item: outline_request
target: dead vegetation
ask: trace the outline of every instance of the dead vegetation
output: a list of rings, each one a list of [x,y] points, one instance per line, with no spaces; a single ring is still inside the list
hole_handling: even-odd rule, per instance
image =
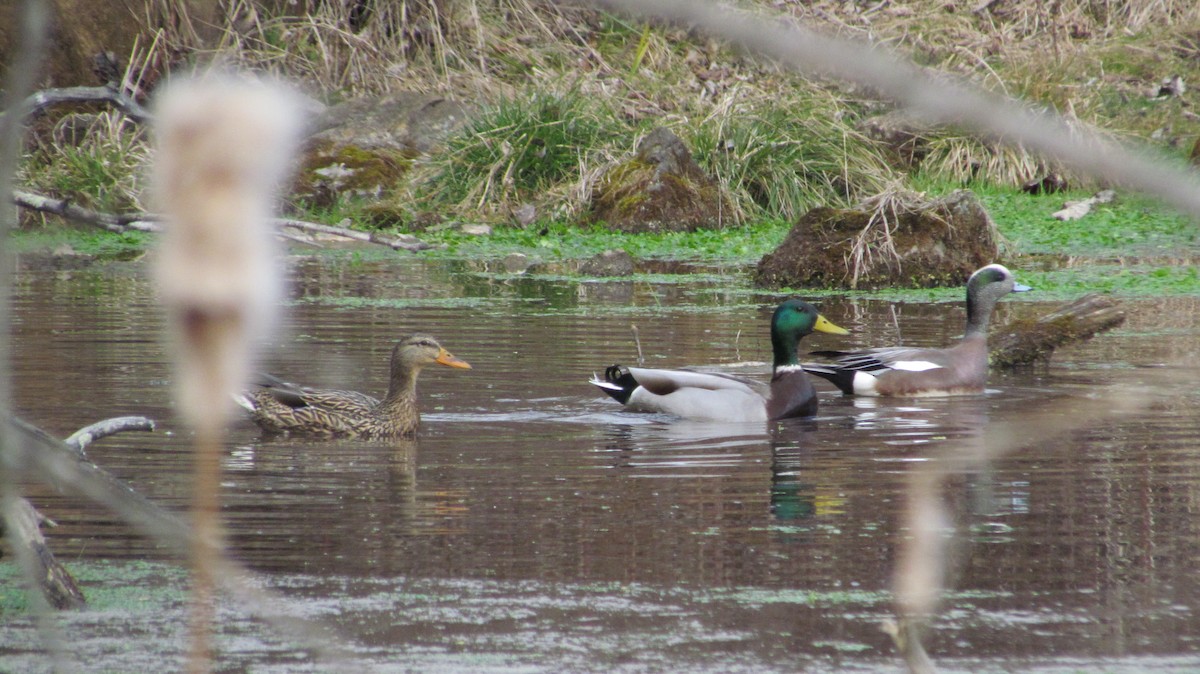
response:
[[[628,19],[583,6],[536,0],[425,0],[397,4],[369,0],[289,3],[235,0],[225,14],[209,17],[187,4],[151,1],[144,22],[148,28],[129,55],[117,55],[124,68],[119,88],[140,100],[171,70],[192,63],[216,61],[288,76],[326,102],[405,91],[444,96],[468,103],[491,128],[470,128],[500,158],[451,172],[453,157],[429,167],[420,162],[391,190],[398,200],[426,205],[396,207],[392,224],[425,221],[430,210],[458,219],[502,222],[529,201],[543,217],[577,219],[584,213],[595,181],[652,127],[665,126],[681,137],[731,198],[736,217],[794,219],[814,205],[848,206],[915,172],[939,181],[1018,185],[1056,171],[1077,187],[1094,185],[1081,175],[1003,138],[979,138],[951,126],[920,129],[913,142],[921,146],[908,162],[885,162],[885,147],[855,130],[858,123],[891,108],[866,90],[794,75],[683,30]],[[1141,137],[1169,152],[1181,153],[1200,131],[1200,118],[1188,108],[1188,94],[1155,98],[1161,79],[1174,75],[1190,80],[1200,53],[1200,9],[1195,3],[1170,0],[1155,2],[916,1],[871,3],[786,1],[743,5],[771,16],[787,15],[819,31],[865,40],[911,55],[918,64],[1039,105],[1120,137]],[[521,125],[554,125],[553,118],[514,119],[511,111],[524,101],[557,99],[577,118],[607,130],[595,138],[568,140],[593,143],[529,194],[496,180],[509,176],[505,148],[520,148]],[[54,197],[74,196],[52,176],[38,175],[57,158],[34,156],[26,169],[26,186]],[[129,146],[125,130],[96,132],[78,148]],[[138,203],[140,182],[112,178],[125,192],[121,207]],[[86,195],[106,188],[88,187],[86,174],[77,189]]]

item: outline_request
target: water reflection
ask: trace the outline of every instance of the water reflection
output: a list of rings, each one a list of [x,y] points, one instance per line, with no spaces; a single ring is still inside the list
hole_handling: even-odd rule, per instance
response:
[[[1196,297],[1134,302],[1123,330],[1058,354],[1050,367],[992,377],[987,395],[894,402],[845,397],[822,385],[819,417],[773,425],[715,426],[623,412],[585,382],[596,365],[637,358],[629,324],[637,323],[648,366],[725,365],[770,352],[762,326],[780,297],[739,295],[717,282],[586,284],[551,278],[492,278],[469,268],[409,258],[350,261],[297,259],[297,287],[288,330],[272,343],[265,368],[304,382],[374,392],[385,390],[387,352],[398,333],[430,331],[475,367],[470,376],[421,378],[422,434],[409,444],[263,438],[253,426],[238,426],[225,465],[225,513],[236,555],[328,613],[393,662],[419,671],[460,671],[501,648],[532,670],[612,671],[632,652],[630,670],[780,671],[798,663],[820,669],[892,670],[893,650],[876,625],[893,611],[889,596],[911,473],[942,454],[970,458],[992,430],[1007,425],[1023,448],[994,462],[959,463],[936,491],[960,533],[950,588],[929,649],[964,670],[1050,666],[1054,657],[1133,670],[1174,657],[1196,666],[1199,593],[1193,563],[1200,555],[1199,389],[1184,384],[1127,419],[1104,418],[1044,442],[1029,417],[1042,413],[1059,426],[1074,424],[1099,388],[1141,386],[1158,370],[1145,365],[1192,363],[1200,350]],[[62,437],[95,419],[138,412],[158,419],[162,433],[117,435],[90,448],[89,455],[158,503],[179,508],[188,497],[189,439],[173,421],[169,377],[158,339],[161,317],[137,263],[69,270],[26,268],[18,277],[14,306],[15,400],[21,414]],[[856,334],[810,348],[852,348],[880,343],[946,344],[962,330],[961,307],[826,298],[819,309]],[[47,535],[65,560],[141,559],[162,554],[109,514],[34,487],[35,502],[63,525]],[[1043,307],[1007,300],[996,312],[999,324]],[[266,667],[275,654],[247,654],[230,668]],[[8,666],[12,630],[0,629],[0,670]],[[572,643],[572,656],[551,643]]]

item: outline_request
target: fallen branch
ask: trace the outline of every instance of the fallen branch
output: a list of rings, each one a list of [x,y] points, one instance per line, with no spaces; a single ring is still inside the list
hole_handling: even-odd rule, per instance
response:
[[[57,609],[79,608],[86,604],[86,600],[72,576],[51,552],[40,529],[41,524],[46,523],[50,526],[56,526],[54,522],[43,516],[25,498],[17,498],[5,512],[6,517],[0,524],[0,529],[16,549],[16,556],[24,559],[33,566],[31,578],[35,579],[39,589],[50,606]],[[128,416],[107,419],[87,426],[77,431],[61,444],[72,451],[81,462],[85,461],[84,448],[94,440],[128,430],[153,430],[155,426],[152,419],[136,416]]]
[[[85,455],[85,448],[96,440],[121,432],[134,430],[141,431],[154,431],[156,426],[154,420],[140,416],[124,416],[111,418],[94,423],[80,429],[64,440],[65,445],[78,451],[81,457]]]
[[[144,214],[113,214],[96,211],[82,207],[65,199],[59,199],[21,190],[13,190],[13,201],[17,206],[36,211],[50,213],[71,220],[102,228],[110,232],[119,233],[131,230],[154,232],[161,231],[161,227],[155,222],[155,216]]]
[[[32,116],[51,106],[70,103],[85,103],[106,102],[111,104],[128,117],[139,123],[146,123],[151,121],[152,116],[146,109],[125,93],[108,87],[69,87],[37,91],[25,98],[20,107],[25,116]],[[8,113],[0,113],[0,120]]]
[[[132,230],[148,232],[162,232],[160,216],[146,213],[114,214],[95,211],[78,205],[66,200],[21,190],[13,190],[13,201],[17,206],[32,210],[54,214],[67,219],[101,228],[114,233],[121,233]],[[402,234],[393,238],[376,232],[366,232],[294,219],[276,218],[273,223],[282,230],[288,228],[337,236],[348,239],[389,246],[394,249],[414,252],[434,248],[431,244],[425,243],[410,235]],[[279,231],[281,237],[310,245],[319,244]]]
[[[434,248],[431,244],[425,243],[410,235],[400,234],[395,239],[376,232],[363,232],[346,228],[307,222],[298,220],[280,218],[275,220],[277,226],[333,235],[349,239],[385,245],[395,249],[407,250],[414,252]]]
[[[1005,327],[1004,331],[990,339],[990,362],[993,367],[1011,368],[1019,365],[1048,360],[1056,348],[1068,343],[1086,340],[1097,334],[1122,324],[1125,319],[1125,313],[1115,300],[1108,296],[1097,294],[1088,294],[1037,319],[1015,322]]]
[[[131,97],[123,92],[106,87],[66,87],[68,88],[49,89],[36,92],[27,97],[24,104],[30,115],[34,114],[54,105],[70,103],[107,102],[138,123],[148,123],[153,116]]]

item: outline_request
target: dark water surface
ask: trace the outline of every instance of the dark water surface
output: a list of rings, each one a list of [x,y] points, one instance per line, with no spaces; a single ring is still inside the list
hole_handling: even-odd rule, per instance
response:
[[[474,370],[430,369],[421,378],[423,425],[419,440],[393,443],[264,439],[249,425],[236,427],[225,464],[225,513],[235,554],[291,600],[298,614],[321,619],[342,632],[357,667],[416,672],[895,671],[899,660],[879,624],[892,615],[890,588],[908,474],[944,454],[979,450],[984,430],[1015,422],[1022,450],[951,475],[944,492],[960,531],[951,588],[927,645],[936,662],[949,671],[1200,671],[1200,423],[1197,416],[1200,297],[1130,301],[1125,327],[1057,354],[1051,366],[993,378],[984,396],[876,402],[841,397],[822,384],[822,410],[817,420],[764,426],[706,425],[628,413],[585,383],[594,369],[637,359],[630,324],[637,323],[648,366],[758,364],[739,369],[762,374],[770,346],[764,325],[778,296],[750,294],[719,272],[682,284],[656,277],[605,283],[483,275],[463,265],[401,257],[387,261],[295,258],[295,288],[286,330],[273,342],[265,367],[290,380],[383,393],[391,342],[408,331],[430,331]],[[116,435],[90,447],[88,456],[158,503],[182,509],[189,492],[190,439],[171,414],[171,374],[159,338],[163,320],[139,261],[67,269],[46,260],[25,260],[15,288],[15,404],[22,417],[62,437],[101,417],[143,413],[160,421],[159,432]],[[185,587],[176,561],[104,510],[31,484],[35,504],[62,525],[48,532],[55,553],[74,567],[117,566],[121,573],[83,588],[103,596],[139,574],[148,591],[145,608],[95,608],[67,616],[69,654],[95,672],[177,669],[184,644],[183,594],[150,591]],[[943,345],[962,332],[960,304],[908,304],[833,298],[817,302],[825,315],[855,332],[851,337],[813,336],[804,345],[816,349],[888,344]],[[231,600],[221,623],[221,666],[228,671],[309,671],[321,668]],[[27,616],[0,615],[0,672],[49,670]],[[1132,390],[1146,405],[1133,416],[1095,415],[1096,393]],[[1049,310],[1032,295],[1001,303],[997,323]],[[1033,412],[1062,418],[1054,428],[1019,423]]]

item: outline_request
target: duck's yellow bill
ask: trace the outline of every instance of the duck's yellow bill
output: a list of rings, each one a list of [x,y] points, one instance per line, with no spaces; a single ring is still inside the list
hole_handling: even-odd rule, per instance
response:
[[[816,322],[813,329],[817,331],[831,334],[846,335],[851,333],[849,331],[834,324],[823,316],[818,314]]]
[[[465,369],[471,369],[471,365],[465,361],[454,356],[442,347],[434,361],[439,364],[454,368]]]

